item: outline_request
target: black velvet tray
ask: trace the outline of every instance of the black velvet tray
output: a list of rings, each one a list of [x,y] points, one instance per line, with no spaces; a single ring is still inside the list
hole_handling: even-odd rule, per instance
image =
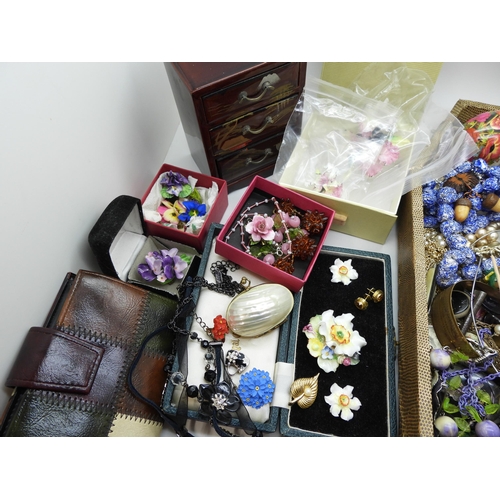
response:
[[[294,379],[314,376],[320,372],[318,395],[313,405],[305,410],[294,404],[288,409],[282,409],[280,420],[280,433],[290,436],[317,436],[376,437],[397,435],[397,412],[395,378],[395,342],[392,312],[391,269],[389,255],[330,247],[323,247],[308,280],[302,290],[300,304],[290,331],[288,362],[294,364]],[[353,314],[353,326],[368,343],[361,350],[359,365],[339,366],[335,372],[326,373],[317,365],[317,359],[310,355],[307,346],[308,339],[302,330],[312,317],[332,308],[335,316],[345,313]],[[349,422],[330,414],[330,407],[323,398],[330,394],[330,386],[336,382],[341,387],[348,385],[354,386],[353,396],[358,397],[362,405]],[[348,285],[330,282],[332,275],[330,269],[337,257],[343,261],[350,259],[359,276]],[[384,300],[378,303],[370,301],[367,309],[363,311],[356,308],[354,302],[357,297],[364,297],[368,288],[379,289],[384,292]]]
[[[280,337],[276,353],[275,383],[280,394],[279,403],[274,399],[270,411],[269,420],[255,424],[257,428],[266,434],[278,431],[285,436],[397,436],[397,411],[395,381],[395,344],[392,316],[392,300],[390,259],[389,255],[323,246],[310,276],[302,290],[294,294],[294,308],[288,319],[280,328]],[[368,342],[361,350],[360,364],[348,367],[339,366],[335,373],[324,373],[307,349],[307,338],[302,330],[312,316],[319,314],[328,309],[333,309],[336,315],[351,312],[354,316],[353,325]],[[342,387],[348,384],[354,386],[354,395],[361,400],[362,407],[354,413],[354,418],[348,423],[329,414],[329,407],[323,397],[330,394],[330,386],[335,382]],[[320,372],[318,396],[315,403],[308,409],[288,405],[290,386],[294,379],[313,376]],[[359,278],[346,285],[331,282],[331,273],[329,269],[337,257],[343,260],[351,259],[353,267],[359,272]],[[381,289],[384,293],[384,300],[379,303],[370,302],[366,311],[359,311],[354,304],[356,297],[365,295],[367,288]],[[163,396],[162,407],[166,414],[175,416],[177,411],[173,403],[174,387],[168,382]],[[222,224],[212,224],[207,241],[211,241],[221,232]],[[204,275],[210,251],[207,245],[199,270],[200,275]],[[186,417],[193,420],[203,420],[197,411],[189,410]],[[239,421],[234,418],[229,427],[240,427]],[[253,365],[259,366],[259,359],[251,357]],[[195,302],[199,297],[199,290],[195,290]],[[173,371],[179,367],[177,359]]]

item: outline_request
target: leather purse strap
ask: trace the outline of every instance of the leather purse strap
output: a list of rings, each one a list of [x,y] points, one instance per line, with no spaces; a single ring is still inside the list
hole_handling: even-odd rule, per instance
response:
[[[163,412],[161,407],[153,401],[142,394],[134,385],[134,372],[137,367],[141,357],[149,342],[155,337],[164,332],[167,327],[161,327],[148,335],[141,344],[137,353],[132,362],[127,374],[127,384],[130,390],[136,397],[152,407],[158,414],[165,424],[169,425],[178,437],[193,437],[186,428],[183,422],[179,423],[169,417]]]
[[[11,387],[16,387],[83,394],[89,394],[104,352],[104,348],[100,346],[51,328],[33,327],[28,332],[14,364],[7,379],[6,386]]]

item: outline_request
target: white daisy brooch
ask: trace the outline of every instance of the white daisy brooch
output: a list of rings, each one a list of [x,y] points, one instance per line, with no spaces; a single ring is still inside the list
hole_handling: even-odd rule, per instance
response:
[[[325,400],[330,406],[330,413],[335,417],[339,417],[345,421],[350,421],[354,416],[353,411],[357,411],[361,406],[361,402],[357,397],[353,397],[352,393],[354,389],[351,385],[346,385],[343,389],[335,383],[330,388],[331,393],[329,396],[325,396]]]
[[[352,267],[352,258],[344,261],[338,258],[334,261],[334,265],[329,268],[332,274],[332,279],[330,280],[334,283],[339,283],[341,282],[345,285],[349,285],[353,279],[354,280],[358,278],[358,274],[356,270]]]

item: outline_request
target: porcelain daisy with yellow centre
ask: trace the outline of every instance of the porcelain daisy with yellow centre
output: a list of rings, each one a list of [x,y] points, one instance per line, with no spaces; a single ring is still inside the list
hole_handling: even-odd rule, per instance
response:
[[[334,317],[334,311],[330,309],[322,313],[318,327],[318,331],[320,335],[324,336],[326,345],[334,350],[335,354],[339,355],[343,355],[351,357],[367,344],[366,340],[360,335],[358,331],[354,330],[352,321],[355,317],[349,313],[345,313],[339,316]]]
[[[361,402],[357,397],[353,397],[352,393],[354,389],[353,386],[347,385],[343,388],[342,388],[335,383],[330,387],[331,395],[323,397],[330,406],[330,413],[336,417],[340,416],[340,418],[346,421],[350,421],[354,417],[353,411],[357,411],[361,406]]]
[[[334,283],[338,283],[341,282],[345,285],[350,284],[352,280],[358,279],[358,274],[356,270],[352,267],[352,258],[344,261],[338,258],[334,261],[334,265],[329,268],[332,273],[332,277],[331,281]]]

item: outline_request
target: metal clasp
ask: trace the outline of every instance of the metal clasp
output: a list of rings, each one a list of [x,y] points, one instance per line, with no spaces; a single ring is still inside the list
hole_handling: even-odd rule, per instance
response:
[[[247,290],[250,286],[251,285],[251,281],[247,278],[246,277],[242,277],[242,278],[240,281],[240,286],[244,289],[242,290]]]

